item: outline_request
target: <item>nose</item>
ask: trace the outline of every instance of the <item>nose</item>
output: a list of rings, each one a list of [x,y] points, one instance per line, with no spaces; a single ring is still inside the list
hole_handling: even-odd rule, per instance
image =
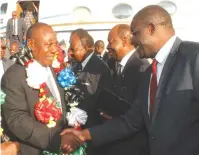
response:
[[[52,44],[51,49],[51,53],[55,54],[55,53],[59,51],[59,47],[58,44]]]

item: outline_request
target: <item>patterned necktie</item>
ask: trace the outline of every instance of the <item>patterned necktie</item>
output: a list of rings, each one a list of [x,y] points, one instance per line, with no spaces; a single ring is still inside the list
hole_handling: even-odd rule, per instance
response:
[[[154,111],[154,107],[156,95],[157,87],[157,62],[158,64],[157,60],[154,59],[152,63],[152,75],[150,85],[150,113],[151,115]]]

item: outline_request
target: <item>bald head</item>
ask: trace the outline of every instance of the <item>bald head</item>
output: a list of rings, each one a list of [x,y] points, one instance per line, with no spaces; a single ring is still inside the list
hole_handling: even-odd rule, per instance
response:
[[[128,24],[120,24],[116,25],[115,27],[113,27],[111,31],[114,31],[115,30],[117,34],[117,36],[121,39],[126,38],[127,42],[128,40],[130,44],[131,43],[132,35],[130,27]]]
[[[156,55],[164,45],[175,33],[173,26],[171,17],[167,11],[163,8],[157,5],[150,5],[146,7],[145,7],[138,12],[134,17],[131,23],[131,30],[133,35],[132,42],[138,47],[139,47],[137,51],[139,51],[140,57],[145,58],[154,58]]]
[[[27,33],[27,43],[28,47],[32,50],[32,52],[34,59],[38,61],[42,66],[49,66],[51,65],[55,55],[59,49],[58,48],[58,43],[56,34],[53,30],[52,27],[44,23],[36,23],[30,27]]]
[[[52,27],[50,25],[43,23],[35,23],[34,25],[30,26],[27,32],[26,37],[27,39],[31,39],[38,35],[41,35],[41,31],[45,31],[47,29],[51,29],[52,31]]]
[[[157,5],[150,5],[146,7],[141,10],[134,16],[133,20],[139,21],[143,22],[144,25],[147,25],[151,23],[155,25],[159,25],[164,26],[164,27],[173,29],[173,26],[171,17],[167,11],[163,8]]]
[[[116,61],[121,61],[125,55],[126,55],[134,49],[134,46],[132,44],[132,34],[130,28],[130,26],[126,24],[119,24],[115,26],[114,26],[109,33],[108,38],[108,43],[109,41],[107,48],[109,52]]]

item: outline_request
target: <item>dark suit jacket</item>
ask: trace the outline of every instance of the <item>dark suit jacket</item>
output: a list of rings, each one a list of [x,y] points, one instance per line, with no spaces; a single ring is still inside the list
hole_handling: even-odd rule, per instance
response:
[[[18,23],[17,21],[18,25],[17,24],[18,31],[18,35],[20,43],[23,43],[23,37],[26,33],[26,27],[25,23],[23,19],[18,18]],[[11,19],[13,18],[9,19],[7,23],[6,34],[6,38],[8,39],[12,39],[13,27],[13,19]]]
[[[13,64],[7,71],[4,75],[2,79],[2,89],[6,94],[6,98],[5,103],[2,107],[2,111],[4,126],[5,130],[7,134],[11,139],[20,142],[20,155],[40,155],[42,150],[47,150],[54,151],[59,149],[61,140],[59,135],[65,122],[65,111],[66,111],[64,103],[64,90],[58,87],[62,101],[63,115],[62,120],[58,121],[56,127],[52,128],[49,128],[45,125],[37,121],[34,114],[34,108],[35,104],[38,100],[39,91],[32,88],[27,85],[26,80],[26,75],[25,68],[18,64]],[[52,96],[51,92],[48,89],[48,96]]]
[[[114,75],[113,89],[112,89],[114,93],[118,95],[122,98],[126,100],[131,103],[133,103],[137,96],[138,88],[144,71],[148,68],[150,64],[149,64],[148,60],[144,59],[140,59],[138,53],[135,51],[130,57],[127,62],[121,74],[121,76]]]
[[[86,111],[88,115],[88,119],[86,125],[84,126],[85,128],[92,127],[101,123],[101,118],[97,108],[99,106],[95,104],[96,98],[98,93],[101,88],[109,87],[110,85],[111,78],[111,74],[109,69],[105,63],[99,59],[97,55],[94,53],[91,57],[90,59],[81,73],[80,72],[79,78],[80,80],[85,82],[89,84],[90,85],[80,85],[78,86],[80,89],[84,94],[84,100],[81,101],[79,105],[80,108]],[[91,146],[89,143],[88,152],[87,150],[88,155],[93,155],[99,152],[101,150],[93,150],[92,151]]]
[[[155,103],[155,111],[151,121],[148,114],[148,91],[151,73],[151,67],[146,70],[143,82],[140,88],[140,92],[138,97],[137,104],[133,104],[131,110],[123,117],[116,119],[114,119],[101,126],[90,129],[91,134],[93,141],[93,145],[99,145],[134,134],[141,130],[146,125],[149,134],[150,150],[151,155],[199,155],[199,94],[198,96],[199,89],[199,43],[189,42],[183,42],[178,38],[177,38],[172,48],[164,66],[160,79],[157,91]]]
[[[133,103],[137,96],[138,89],[143,73],[149,65],[149,62],[145,59],[140,59],[137,52],[134,52],[130,57],[127,62],[120,76],[118,76],[115,74],[113,82],[112,91],[119,96],[127,101],[131,103]],[[117,141],[108,145],[107,146],[105,154],[110,155],[129,155],[129,152],[134,155],[147,155],[148,151],[148,145],[147,134],[146,129],[143,129],[137,134],[126,138],[121,141]],[[116,109],[117,111],[117,107],[112,107]]]
[[[95,104],[96,97],[100,88],[105,88],[110,86],[111,76],[110,70],[109,69],[105,63],[99,59],[97,55],[94,52],[93,54],[83,70],[82,71],[79,76],[80,81],[82,81],[88,83],[88,85],[80,85],[78,86],[80,89],[84,94],[84,100],[79,104],[80,108],[81,108],[86,111],[88,115],[88,119],[85,127],[91,127],[100,123],[101,121],[100,117]]]

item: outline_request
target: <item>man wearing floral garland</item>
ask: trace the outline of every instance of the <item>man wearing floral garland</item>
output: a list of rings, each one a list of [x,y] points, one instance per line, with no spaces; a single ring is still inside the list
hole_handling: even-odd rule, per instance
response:
[[[4,119],[7,133],[11,139],[20,142],[20,155],[40,155],[43,150],[47,150],[53,152],[59,150],[60,144],[60,133],[66,121],[65,116],[66,108],[64,104],[64,90],[56,83],[56,74],[51,66],[58,50],[58,43],[55,32],[53,30],[49,25],[42,23],[38,23],[30,27],[27,34],[27,40],[28,46],[32,51],[33,58],[24,63],[26,65],[15,64],[5,73],[2,79],[2,88],[6,95],[5,103],[2,107],[3,113],[3,121]]]

